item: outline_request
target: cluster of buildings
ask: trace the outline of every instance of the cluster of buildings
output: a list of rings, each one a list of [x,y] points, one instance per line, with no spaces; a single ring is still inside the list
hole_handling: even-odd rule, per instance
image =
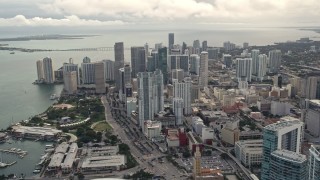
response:
[[[50,161],[47,167],[46,172],[57,173],[61,172],[65,174],[72,172],[80,172],[85,174],[108,173],[114,171],[118,171],[125,167],[126,161],[126,156],[118,154],[119,152],[119,146],[112,146],[90,147],[84,147],[80,149],[78,148],[77,143],[73,143],[69,144],[70,143],[63,142],[57,146],[54,150],[53,154],[51,156]]]
[[[36,140],[53,141],[55,140],[61,135],[62,131],[60,130],[50,128],[42,127],[34,127],[18,125],[11,126],[12,129],[11,130],[12,135],[17,138],[22,138]]]
[[[130,63],[124,61],[124,42],[117,42],[114,46],[114,60],[103,60],[99,62],[91,62],[90,58],[85,57],[80,67],[71,60],[55,73],[52,69],[52,59],[46,58],[42,61],[37,61],[38,80],[47,83],[52,83],[58,78],[63,79],[65,93],[74,95],[80,87],[94,88],[95,93],[102,94],[106,92],[106,82],[115,82],[112,92],[118,95],[118,100],[125,110],[127,117],[135,119],[143,133],[150,139],[155,139],[165,134],[167,147],[188,147],[195,155],[195,177],[214,176],[219,179],[219,171],[213,171],[199,167],[199,152],[204,144],[211,145],[217,145],[222,142],[224,146],[235,146],[235,156],[247,167],[262,166],[262,179],[302,179],[319,178],[318,167],[319,155],[319,147],[311,145],[309,159],[301,153],[301,145],[305,133],[315,138],[320,138],[320,101],[320,79],[316,76],[298,77],[281,71],[282,52],[278,49],[259,50],[250,48],[248,43],[243,43],[243,50],[237,55],[233,54],[238,48],[233,42],[223,42],[223,48],[209,47],[206,41],[195,40],[191,47],[186,44],[175,44],[174,34],[170,33],[168,39],[168,46],[166,47],[159,43],[152,48],[148,45],[131,47],[131,56]],[[100,170],[108,171],[121,168],[125,161],[125,157],[112,153],[107,157],[94,154],[82,160],[81,170],[94,172]],[[292,96],[300,99],[301,110],[295,107]],[[209,71],[209,67],[220,67],[216,70]],[[245,121],[251,121],[251,124],[239,125]],[[105,164],[112,164],[112,168],[105,166]],[[258,109],[252,112],[252,106]],[[310,50],[314,51],[315,47]]]

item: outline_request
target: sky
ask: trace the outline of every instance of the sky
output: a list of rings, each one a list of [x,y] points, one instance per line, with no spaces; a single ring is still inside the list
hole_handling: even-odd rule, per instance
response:
[[[320,3],[315,0],[0,0],[0,27],[24,26],[35,27],[61,26],[72,27],[82,26],[84,27],[138,25],[196,25],[209,24],[220,26],[244,26],[307,27],[318,26],[320,22]]]

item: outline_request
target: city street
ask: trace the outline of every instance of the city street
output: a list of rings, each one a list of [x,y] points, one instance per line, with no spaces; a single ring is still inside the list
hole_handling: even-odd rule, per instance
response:
[[[101,100],[105,108],[106,122],[110,124],[113,129],[113,133],[118,136],[118,137],[122,142],[127,144],[130,148],[131,153],[135,158],[139,164],[139,166],[134,168],[123,171],[117,173],[117,176],[121,177],[126,174],[134,173],[140,169],[143,169],[148,172],[158,175],[163,176],[167,179],[181,179],[180,175],[186,175],[180,172],[176,167],[166,160],[166,158],[162,158],[164,163],[159,163],[157,159],[161,157],[165,156],[154,144],[147,140],[139,130],[135,131],[139,133],[140,139],[136,139],[132,136],[128,137],[128,136],[124,129],[128,127],[132,128],[135,127],[137,128],[135,124],[129,120],[127,120],[127,127],[124,126],[122,127],[116,122],[112,115],[109,104],[107,101],[106,96],[102,96]],[[138,147],[134,144],[135,140],[139,144],[144,144],[148,142],[149,145],[144,145],[144,147],[149,147],[150,153],[146,153],[137,148]]]

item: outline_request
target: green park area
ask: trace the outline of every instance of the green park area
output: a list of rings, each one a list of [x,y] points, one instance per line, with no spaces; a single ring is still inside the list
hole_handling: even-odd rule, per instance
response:
[[[112,129],[112,128],[108,123],[104,121],[99,121],[101,122],[97,122],[93,124],[92,125],[91,127],[94,131],[98,132],[111,131]]]

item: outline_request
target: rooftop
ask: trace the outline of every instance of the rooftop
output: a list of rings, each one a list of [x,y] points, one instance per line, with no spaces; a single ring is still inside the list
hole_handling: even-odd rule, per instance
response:
[[[272,124],[266,126],[263,128],[269,130],[273,131],[276,131],[289,127],[296,125],[304,124],[298,120],[293,120],[295,121],[282,121]]]
[[[65,160],[64,161],[61,165],[62,168],[71,168],[75,159],[75,158],[77,154],[77,150],[78,148],[77,143],[72,143],[70,146],[68,153],[66,156]]]
[[[83,162],[81,168],[88,168],[105,167],[116,166],[125,165],[126,161],[125,156],[123,155],[117,155],[115,156],[106,156],[90,157],[86,158]]]
[[[63,132],[60,130],[50,128],[40,127],[31,127],[18,125],[16,126],[12,126],[13,131],[19,133],[27,134],[31,134],[48,135],[52,135],[52,136],[54,135]]]
[[[302,163],[306,161],[307,159],[305,155],[291,151],[290,151],[283,149],[282,150],[278,150],[271,152],[272,156],[276,156],[282,159],[293,162],[298,163]]]
[[[315,104],[319,106],[320,106],[320,100],[316,99],[312,99],[311,101],[310,99],[310,102]]]

